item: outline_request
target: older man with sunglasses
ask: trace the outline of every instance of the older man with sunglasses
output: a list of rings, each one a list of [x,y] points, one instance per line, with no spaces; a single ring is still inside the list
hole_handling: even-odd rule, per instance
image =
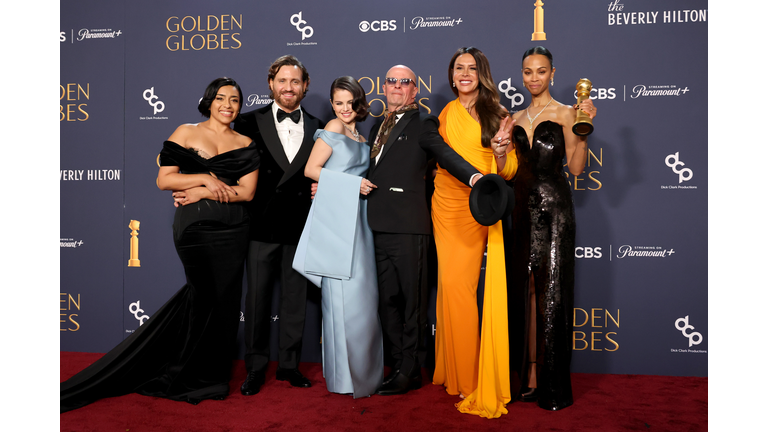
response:
[[[377,265],[379,292],[379,311],[386,344],[395,363],[376,394],[383,395],[396,395],[420,388],[422,383],[421,366],[426,357],[428,330],[428,297],[429,291],[427,266],[431,221],[426,199],[425,182],[428,161],[434,157],[438,163],[470,188],[482,175],[447,145],[438,133],[439,120],[434,116],[420,112],[415,101],[418,90],[415,73],[409,68],[399,64],[391,68],[386,75],[384,91],[387,101],[387,111],[372,128],[368,141],[371,145],[371,166],[367,178],[376,186],[367,197],[369,225],[373,231]]]

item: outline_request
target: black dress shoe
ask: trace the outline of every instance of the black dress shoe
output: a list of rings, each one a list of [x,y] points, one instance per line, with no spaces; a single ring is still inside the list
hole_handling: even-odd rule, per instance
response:
[[[307,378],[302,375],[298,369],[284,369],[278,368],[276,375],[276,379],[280,381],[288,381],[292,387],[296,387],[303,388],[307,388],[311,387],[311,382]]]
[[[386,396],[404,394],[411,390],[419,389],[422,385],[422,379],[420,375],[415,378],[411,378],[399,372],[390,382],[381,386],[376,392],[376,394]]]
[[[382,386],[387,384],[391,382],[399,373],[399,369],[397,369],[393,368],[387,376],[383,379]]]
[[[201,401],[201,399],[188,398],[186,401],[188,403],[194,405],[198,405]]]
[[[528,387],[524,389],[523,390],[518,399],[519,400],[523,402],[533,402],[537,401],[538,397],[538,395],[537,388],[528,388]]]
[[[249,396],[257,394],[260,390],[260,387],[264,384],[265,380],[265,376],[263,372],[259,371],[252,371],[248,372],[247,376],[240,389],[242,395]]]

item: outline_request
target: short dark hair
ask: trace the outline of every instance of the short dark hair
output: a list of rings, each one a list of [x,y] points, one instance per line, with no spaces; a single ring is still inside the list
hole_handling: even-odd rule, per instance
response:
[[[283,55],[274,61],[270,66],[268,72],[268,82],[274,80],[281,67],[286,66],[295,66],[301,69],[302,73],[302,82],[307,83],[309,82],[309,75],[307,70],[303,64],[293,55]],[[270,98],[275,99],[270,89]],[[306,90],[302,96],[306,96],[307,91]]]
[[[220,88],[226,86],[234,86],[238,91],[240,99],[240,107],[242,107],[243,99],[242,91],[240,87],[233,79],[226,77],[222,77],[214,80],[209,84],[204,93],[203,97],[200,101],[198,107],[199,112],[206,118],[210,118],[210,107]]]
[[[369,113],[369,105],[366,99],[365,93],[361,85],[352,76],[343,76],[334,80],[330,89],[330,99],[333,103],[333,97],[336,90],[345,90],[350,92],[353,97],[352,109],[356,114],[355,121],[358,122],[365,120]]]
[[[536,46],[525,51],[522,58],[522,63],[529,55],[543,55],[547,57],[550,63],[550,67],[553,68],[553,57],[550,51],[546,48],[542,46]]]

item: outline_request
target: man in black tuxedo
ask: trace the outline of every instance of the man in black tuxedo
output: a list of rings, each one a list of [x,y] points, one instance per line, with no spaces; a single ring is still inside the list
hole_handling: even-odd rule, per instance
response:
[[[251,218],[250,243],[246,265],[248,286],[245,310],[245,363],[248,374],[240,389],[243,395],[256,395],[265,380],[265,373],[270,357],[270,321],[272,293],[276,276],[280,278],[281,286],[279,314],[279,345],[277,379],[288,382],[295,387],[311,387],[310,381],[299,372],[298,365],[300,360],[307,299],[307,280],[291,267],[298,242],[311,205],[310,190],[311,180],[304,176],[304,169],[314,143],[313,133],[322,126],[320,121],[299,106],[306,93],[310,80],[307,70],[299,60],[292,56],[281,56],[271,66],[267,77],[273,102],[265,107],[240,115],[234,130],[253,139],[257,146],[261,162],[255,195],[249,206]]]
[[[427,266],[431,220],[425,196],[425,177],[429,159],[435,157],[438,163],[463,183],[471,186],[482,175],[447,145],[438,133],[438,118],[419,111],[414,102],[418,89],[415,74],[407,66],[393,66],[387,73],[384,90],[388,111],[371,130],[369,140],[372,144],[370,169],[367,178],[376,186],[367,197],[369,225],[373,231],[377,265],[379,292],[379,312],[383,330],[395,364],[376,394],[383,395],[401,394],[422,387],[421,366],[426,357],[428,330],[428,299],[429,291]]]

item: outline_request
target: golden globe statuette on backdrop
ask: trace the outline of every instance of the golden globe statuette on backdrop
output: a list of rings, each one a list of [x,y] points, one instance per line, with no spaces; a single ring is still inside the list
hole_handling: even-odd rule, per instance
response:
[[[546,40],[546,34],[544,31],[544,12],[543,8],[544,4],[541,0],[537,0],[534,6],[536,6],[534,12],[534,31],[532,34],[532,41]]]
[[[591,117],[580,109],[577,109],[576,119],[572,128],[573,133],[579,136],[586,136],[591,134],[594,129]],[[577,104],[579,104],[590,97],[590,93],[592,88],[592,84],[590,80],[586,78],[582,78],[578,82],[576,86],[577,100]]]
[[[140,221],[135,220],[131,220],[128,227],[132,230],[130,236],[131,234],[130,245],[130,258],[128,262],[128,267],[140,267],[140,261],[138,258],[139,254],[139,250],[138,231],[140,228]]]

